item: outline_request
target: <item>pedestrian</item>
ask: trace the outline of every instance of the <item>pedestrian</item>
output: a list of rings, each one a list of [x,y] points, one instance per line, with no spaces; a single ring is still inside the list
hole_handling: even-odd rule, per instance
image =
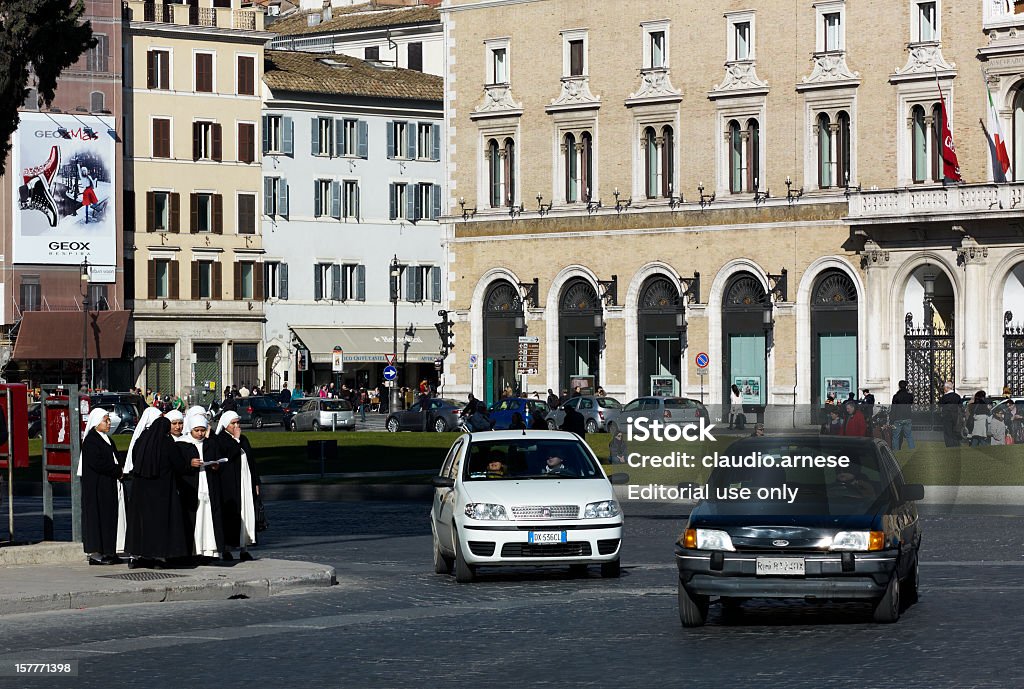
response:
[[[863,396],[861,402],[861,411],[865,419],[867,427],[866,435],[873,436],[873,423],[875,398],[868,388],[862,388]]]
[[[548,392],[546,401],[549,408],[553,410],[559,406],[559,397],[555,394],[551,388],[548,388]]]
[[[548,424],[545,415],[539,411],[531,415],[530,430],[548,430]]]
[[[892,396],[892,405],[889,418],[893,426],[893,446],[898,452],[902,447],[904,437],[907,442],[908,449],[914,450],[915,446],[912,429],[912,405],[914,401],[914,396],[908,389],[908,384],[906,380],[899,380],[898,385],[898,391]]]
[[[110,429],[110,416],[108,411],[98,407],[90,411],[83,437],[78,473],[81,478],[81,520],[84,551],[89,554],[89,565],[106,565],[119,564],[123,561],[117,557],[117,533],[124,528],[125,513],[123,492],[119,480],[122,473],[113,445],[107,434]]]
[[[605,397],[606,395],[604,388],[599,386],[597,389],[596,394],[599,397]]]
[[[967,420],[966,425],[969,431],[970,447],[976,447],[989,444],[989,434],[990,411],[987,401],[987,394],[983,391],[977,391],[967,409]]]
[[[731,387],[729,417],[729,429],[733,429],[736,425],[739,416],[743,413],[742,402],[742,398],[738,385],[734,384]]]
[[[254,560],[247,547],[256,543],[256,508],[259,492],[260,479],[256,470],[254,454],[248,440],[241,432],[238,414],[228,411],[220,419],[215,436],[218,441],[218,456],[229,459],[221,471],[221,515],[224,533],[224,547],[222,558],[226,561],[234,560],[230,549],[240,548],[239,561]]]
[[[359,394],[359,409],[361,422],[366,423],[366,416],[367,408],[369,405],[369,395],[365,388],[361,388]]]
[[[755,423],[754,427],[750,437],[765,437],[765,425],[762,423]]]
[[[843,420],[841,416],[840,410],[837,406],[833,405],[828,408],[829,417],[824,426],[824,433],[830,435],[842,435],[844,426]]]
[[[962,397],[954,391],[954,384],[948,381],[944,383],[944,393],[939,401],[940,409],[940,415],[942,422],[944,441],[945,447],[959,447],[961,440],[961,430],[963,418],[962,411]]]
[[[236,413],[238,404],[235,394],[234,394],[229,387],[225,392],[225,396],[220,408],[224,412],[230,411]]]
[[[292,397],[292,393],[286,384],[281,390],[278,395],[278,401],[282,406],[287,405],[291,401]]]
[[[575,409],[569,403],[562,406],[565,414],[560,430],[571,432],[577,434],[581,439],[585,439],[586,433],[586,424],[585,419],[581,413]]]
[[[1007,427],[1004,421],[1004,410],[1000,408],[993,411],[989,423],[989,436],[991,445],[1006,445]]]
[[[170,432],[173,438],[176,440],[183,435],[184,421],[184,414],[176,409],[173,409],[165,413],[165,418],[167,418],[171,425],[171,429]]]
[[[133,452],[136,444],[141,436],[161,414],[157,408],[151,406],[144,410],[137,423],[131,439],[125,459],[123,471],[125,477],[130,479],[133,471]]]
[[[582,396],[582,391],[581,386],[577,385],[578,386],[574,386],[572,396],[574,398]]]
[[[169,566],[174,559],[187,557],[189,550],[184,533],[184,518],[176,483],[176,476],[185,473],[187,464],[181,456],[170,433],[170,422],[165,418],[157,418],[141,436],[134,449],[133,487],[127,510],[126,550],[132,557],[128,568],[144,567],[161,568]]]
[[[241,387],[238,390],[238,396],[244,398],[248,397],[250,395],[250,391],[248,387],[243,383]]]
[[[220,510],[221,497],[220,493],[219,464],[203,466],[204,462],[216,461],[218,453],[216,440],[206,437],[209,423],[204,413],[192,414],[186,416],[185,433],[178,440],[178,446],[190,469],[183,475],[183,482],[178,486],[181,493],[185,520],[185,536],[191,547],[191,553],[203,563],[219,557],[224,549],[224,541]]]
[[[625,464],[628,451],[626,442],[624,439],[623,431],[617,429],[609,445],[609,459],[611,464]]]
[[[513,412],[508,429],[509,430],[525,430],[527,427],[525,421],[522,416],[519,412]]]
[[[849,398],[845,404],[847,414],[845,424],[841,435],[848,436],[864,437],[867,433],[867,426],[866,421],[855,400]]]

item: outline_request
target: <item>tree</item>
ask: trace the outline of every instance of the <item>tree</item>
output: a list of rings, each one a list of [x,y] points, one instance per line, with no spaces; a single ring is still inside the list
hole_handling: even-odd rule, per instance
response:
[[[28,93],[29,69],[33,72],[40,105],[50,106],[54,98],[58,78],[62,71],[76,62],[84,52],[95,45],[90,22],[80,20],[85,11],[84,0],[0,0],[0,175],[4,175],[7,156],[11,148],[12,137],[19,124],[18,108],[22,106]]]

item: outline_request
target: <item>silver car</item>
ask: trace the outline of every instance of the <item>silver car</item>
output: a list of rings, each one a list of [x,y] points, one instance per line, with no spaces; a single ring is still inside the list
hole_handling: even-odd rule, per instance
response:
[[[567,405],[578,411],[584,416],[586,432],[591,433],[608,430],[609,426],[619,415],[623,408],[619,401],[611,397],[582,396],[571,398],[558,408],[551,411],[546,418],[549,430],[558,430],[564,421],[565,413],[563,407]]]
[[[291,418],[291,431],[306,430],[316,431],[336,429],[354,431],[356,426],[355,421],[355,413],[352,406],[347,400],[324,398],[308,399]]]
[[[631,420],[642,417],[652,421],[658,420],[666,424],[683,425],[697,423],[700,418],[710,419],[707,408],[698,400],[688,398],[649,396],[635,399],[626,405],[615,420],[609,424],[609,432],[614,434],[618,429],[625,429]]]

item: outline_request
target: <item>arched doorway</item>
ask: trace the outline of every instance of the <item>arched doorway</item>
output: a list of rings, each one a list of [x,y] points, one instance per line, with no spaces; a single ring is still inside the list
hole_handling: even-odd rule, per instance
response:
[[[812,376],[812,391],[811,398],[813,414],[817,414],[831,392],[839,403],[848,397],[849,393],[857,394],[858,368],[858,295],[852,279],[841,270],[830,270],[822,273],[815,282],[811,298]]]
[[[1008,386],[1013,396],[1024,396],[1024,263],[1015,266],[1008,275],[1003,291],[1003,325],[1004,367],[1003,385]]]
[[[524,316],[522,300],[516,287],[503,279],[494,283],[488,289],[484,302],[484,362],[484,388],[482,398],[488,405],[501,397],[501,392],[507,387],[518,390],[518,382],[515,365],[518,351],[518,337],[524,330]]]
[[[681,390],[681,359],[683,346],[681,334],[683,312],[678,288],[672,280],[662,275],[655,275],[648,279],[641,288],[638,306],[638,331],[639,395],[679,395]]]
[[[904,377],[908,383],[908,389],[914,396],[914,421],[916,425],[939,427],[938,401],[942,394],[944,381],[955,381],[955,360],[954,329],[955,307],[953,287],[948,275],[936,265],[926,264],[915,269],[907,283],[904,293],[905,363]]]
[[[764,314],[769,304],[765,290],[760,280],[748,273],[739,273],[730,280],[726,289],[722,316],[723,338],[723,381],[723,403],[727,405],[731,394],[731,385],[736,384],[740,389],[745,410],[753,412],[762,412],[767,403],[767,362],[765,318]]]
[[[596,319],[603,314],[595,288],[583,279],[576,279],[569,282],[564,288],[559,308],[560,350],[559,354],[561,387],[570,391],[577,385],[584,389],[596,390],[601,384],[599,370],[601,344]]]
[[[276,370],[281,357],[280,348],[276,345],[272,345],[266,350],[264,361],[264,373],[263,378],[266,390],[281,390],[285,385],[287,377],[286,371],[284,377]]]

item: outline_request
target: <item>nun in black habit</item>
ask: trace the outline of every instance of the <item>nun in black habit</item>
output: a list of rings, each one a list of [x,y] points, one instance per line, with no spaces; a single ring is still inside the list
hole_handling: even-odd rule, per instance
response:
[[[133,558],[128,567],[145,566],[163,567],[170,560],[188,556],[190,548],[185,538],[183,512],[176,484],[176,477],[185,473],[189,463],[179,451],[170,433],[170,422],[161,416],[140,437],[134,449],[133,464],[134,485],[128,508],[126,550]]]
[[[256,469],[254,456],[249,440],[241,433],[238,414],[229,411],[222,413],[215,437],[218,443],[219,457],[229,460],[220,470],[221,494],[221,513],[225,543],[223,560],[234,560],[229,548],[237,547],[241,550],[239,560],[244,562],[254,559],[248,551],[248,546],[256,543],[256,516],[255,507],[259,491],[260,479]]]
[[[89,415],[82,444],[80,461],[81,475],[81,500],[83,547],[89,558],[90,565],[104,565],[119,564],[123,561],[116,556],[119,499],[118,492],[118,481],[122,473],[112,443],[106,435],[110,427],[109,411],[96,407]]]
[[[186,541],[191,544],[191,553],[201,562],[220,557],[225,548],[220,510],[221,506],[219,465],[201,466],[205,462],[214,462],[218,457],[218,444],[215,439],[206,437],[209,423],[204,413],[189,413],[185,418],[184,433],[177,441],[178,448],[188,463],[188,471],[180,477],[178,486],[184,514]]]

